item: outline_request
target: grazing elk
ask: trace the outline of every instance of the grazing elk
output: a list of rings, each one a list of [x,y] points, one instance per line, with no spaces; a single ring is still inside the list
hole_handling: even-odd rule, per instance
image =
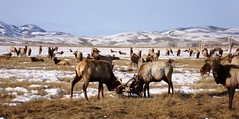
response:
[[[171,59],[170,59],[166,62],[159,61],[153,62],[149,62],[142,65],[139,70],[138,73],[137,79],[135,80],[134,84],[132,84],[134,87],[135,92],[142,92],[143,90],[144,96],[145,98],[146,96],[146,89],[147,91],[148,97],[150,96],[149,91],[149,86],[150,82],[159,82],[163,80],[167,83],[168,83],[168,93],[170,93],[170,89],[172,89],[172,93],[174,93],[173,89],[172,76],[173,70],[173,66],[170,64],[174,61]]]
[[[140,92],[135,92],[134,87],[135,82],[137,78],[137,76],[135,73],[132,78],[127,81],[124,85],[124,89],[128,94],[128,96],[131,96],[132,93],[134,93],[138,95],[141,95]],[[131,85],[130,83],[131,81]]]
[[[236,56],[232,58],[231,64],[223,65],[221,63],[219,58],[215,58],[207,59],[205,65],[210,65],[211,67],[214,79],[217,84],[221,84],[226,88],[228,89],[229,95],[229,109],[232,110],[232,104],[235,92],[235,89],[239,88],[239,56]],[[206,72],[203,70],[199,72]]]
[[[106,85],[109,91],[113,91],[123,85],[122,84],[119,80],[118,81],[113,73],[111,65],[106,61],[90,59],[85,59],[83,60],[77,64],[75,72],[76,72],[76,75],[74,79],[71,83],[71,92],[70,96],[72,99],[73,95],[73,89],[75,84],[82,79],[84,83],[83,84],[83,89],[85,97],[85,98],[88,102],[89,100],[87,96],[87,88],[89,84],[89,82],[99,82],[98,91],[98,99],[100,99],[100,92],[102,95],[102,97],[104,97],[103,90],[103,84],[107,84]]]
[[[60,60],[55,57],[54,56],[53,60],[56,65],[70,65],[70,63],[69,62],[64,60]]]

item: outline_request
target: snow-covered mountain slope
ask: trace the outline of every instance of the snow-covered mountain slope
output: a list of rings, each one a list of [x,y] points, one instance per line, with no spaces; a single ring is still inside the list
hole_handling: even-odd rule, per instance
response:
[[[17,26],[8,24],[0,21],[0,36],[7,37],[21,37],[30,38],[40,36],[45,36],[49,35],[53,36],[58,35],[56,36],[63,35],[71,35],[66,33],[60,32],[48,32],[41,28],[35,25],[31,24],[29,24],[21,26]]]
[[[52,32],[46,31],[38,26],[32,25],[26,25],[18,27],[13,25],[5,24],[7,23],[0,22],[0,38],[0,45],[25,44],[29,44],[36,45],[40,44],[44,45],[60,45],[83,46],[108,46],[127,47],[138,46],[142,47],[153,46],[157,47],[168,46],[198,46],[200,42],[204,43],[206,45],[225,45],[228,41],[227,37],[232,37],[235,43],[239,44],[239,28],[223,28],[212,26],[203,26],[183,28],[174,29],[163,31],[155,31],[129,32],[116,34],[105,36],[88,37],[84,37],[76,36],[62,32]]]

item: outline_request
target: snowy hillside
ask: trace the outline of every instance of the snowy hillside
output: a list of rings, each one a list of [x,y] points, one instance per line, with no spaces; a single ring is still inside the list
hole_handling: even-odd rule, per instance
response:
[[[30,38],[38,36],[55,35],[71,35],[66,33],[60,32],[48,32],[41,28],[35,25],[31,24],[20,26],[11,25],[0,21],[0,36],[7,37],[25,37]]]
[[[152,46],[156,47],[175,46],[175,47],[180,46],[198,46],[201,41],[206,45],[226,45],[228,41],[227,38],[231,36],[234,40],[235,43],[239,44],[239,28],[223,28],[212,26],[205,26],[182,28],[174,29],[163,31],[155,31],[129,32],[110,35],[106,36],[84,37],[76,36],[72,35],[62,32],[50,32],[43,29],[35,25],[24,25],[19,27],[0,22],[0,45],[10,45],[14,44],[21,45],[25,44],[40,45],[38,44],[45,45],[53,45],[76,46],[113,46],[122,47],[137,46],[141,47]]]

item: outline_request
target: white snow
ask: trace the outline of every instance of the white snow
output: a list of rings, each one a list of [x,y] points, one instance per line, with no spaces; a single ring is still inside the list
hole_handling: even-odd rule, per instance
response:
[[[63,99],[65,98],[69,98],[69,94],[64,89],[58,88],[51,88],[50,86],[43,84],[43,85],[36,83],[38,82],[43,83],[41,82],[53,83],[57,82],[58,83],[68,83],[62,79],[67,78],[73,79],[75,75],[75,71],[68,71],[46,70],[42,69],[39,67],[28,68],[22,69],[12,69],[6,68],[0,64],[0,73],[1,81],[7,80],[12,78],[16,81],[23,82],[33,82],[33,84],[29,85],[28,88],[20,87],[19,86],[13,87],[0,88],[0,91],[5,91],[9,92],[5,95],[11,95],[16,97],[11,101],[14,103],[3,103],[3,105],[16,106],[20,104],[14,102],[25,102],[41,98],[52,99],[52,97],[59,95],[63,95]],[[192,69],[184,68],[185,64],[184,66],[174,66],[174,72],[172,78],[173,84],[181,86],[181,88],[175,88],[175,92],[192,93],[196,93],[202,91],[214,91],[214,89],[195,89],[189,86],[194,84],[198,81],[202,79],[199,73],[199,69]],[[129,59],[129,48],[101,48],[100,46],[99,50],[102,55],[114,54],[118,57],[125,59]],[[133,77],[133,73],[120,72],[120,70],[136,70],[136,68],[124,66],[117,66],[117,64],[113,70],[115,75],[119,79],[121,79],[123,83],[126,83],[129,79]],[[74,57],[72,53],[68,50],[71,49],[74,51],[79,50],[83,52],[83,56],[86,57],[87,54],[91,53],[91,48],[87,47],[59,47],[59,51],[64,51],[64,55],[60,55],[56,56],[64,59],[64,57]],[[190,58],[196,60],[187,53],[183,51],[180,57],[176,57],[175,55],[167,56],[165,54],[165,48],[156,48],[155,51],[160,49],[161,51],[160,59],[167,59],[171,58],[177,60],[175,59]],[[167,86],[162,88],[150,88],[150,94],[158,94],[163,93],[168,91]],[[87,94],[89,97],[98,95],[98,88],[87,88]],[[84,98],[84,94],[82,90],[80,91],[74,91],[73,98]],[[0,46],[0,53],[8,53],[10,46]],[[138,50],[142,50],[142,54],[147,54],[149,48],[133,48],[134,52],[138,52]],[[38,47],[29,46],[32,48],[32,56],[38,56]],[[127,53],[127,55],[120,55],[117,53],[111,53],[110,50],[111,49],[119,51],[120,50]],[[159,86],[167,84],[163,82],[153,82],[149,85]],[[38,91],[34,88],[39,88],[47,94],[41,96]],[[42,56],[47,56],[47,47],[43,47],[43,52]],[[105,93],[113,97],[114,96],[105,89]],[[31,63],[30,61],[23,63]]]

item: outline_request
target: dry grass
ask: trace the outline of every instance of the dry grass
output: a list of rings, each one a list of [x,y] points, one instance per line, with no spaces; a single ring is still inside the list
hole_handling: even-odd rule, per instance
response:
[[[41,99],[28,102],[25,103],[21,106],[12,107],[0,105],[1,110],[0,115],[9,118],[72,118],[70,119],[79,118],[239,118],[239,115],[236,110],[238,110],[239,101],[237,100],[234,101],[235,109],[234,111],[229,111],[227,107],[227,96],[221,96],[221,98],[213,98],[211,94],[203,93],[205,94],[181,94],[179,93],[174,95],[162,94],[152,98],[113,98],[107,97],[101,100],[94,100],[97,98],[92,98],[90,103],[84,100],[74,99],[71,100],[67,99],[63,100],[59,99],[49,100]],[[238,99],[238,95],[236,95],[234,99]]]
[[[113,97],[107,96],[103,99],[99,100],[95,97],[90,97],[90,103],[82,99],[62,99],[63,95],[65,94],[69,94],[70,88],[70,81],[73,79],[67,78],[60,83],[34,82],[20,82],[13,79],[4,79],[0,78],[0,88],[13,87],[23,87],[32,90],[38,90],[38,95],[45,95],[44,87],[31,88],[29,86],[33,84],[46,85],[50,88],[60,88],[67,91],[63,94],[55,97],[52,100],[42,99],[35,100],[23,103],[21,106],[6,106],[1,103],[9,103],[16,96],[7,94],[10,92],[0,91],[0,117],[13,118],[34,118],[38,119],[47,118],[69,118],[73,119],[84,118],[135,118],[196,118],[239,118],[239,96],[237,91],[235,95],[233,104],[234,110],[229,112],[228,105],[228,96],[224,87],[217,85],[211,76],[207,78],[203,78],[197,83],[191,86],[196,89],[217,89],[213,92],[207,92],[207,91],[195,94],[186,94],[177,92],[173,95],[164,94],[156,95],[152,98],[124,97],[117,96]],[[76,63],[75,59],[72,57],[65,58],[72,64],[69,66],[55,66],[52,61],[46,59],[46,62],[42,63],[31,63],[29,58],[17,58],[15,57],[7,61],[1,61],[2,68],[11,69],[28,69],[36,67],[40,69],[51,70],[71,71],[74,72],[74,67]],[[199,73],[199,70],[203,64],[204,60],[177,59],[174,63],[175,67],[196,69]],[[119,68],[130,65],[129,60],[114,60],[115,68]],[[136,73],[138,70],[132,67],[126,70],[122,68],[122,72],[132,73]],[[82,84],[81,82],[75,85],[75,91],[82,91]],[[90,83],[89,87],[97,88],[97,84]],[[180,85],[175,85],[174,88],[180,88]],[[166,85],[161,85],[160,88],[168,86]],[[158,86],[153,86],[149,88],[154,88]]]

